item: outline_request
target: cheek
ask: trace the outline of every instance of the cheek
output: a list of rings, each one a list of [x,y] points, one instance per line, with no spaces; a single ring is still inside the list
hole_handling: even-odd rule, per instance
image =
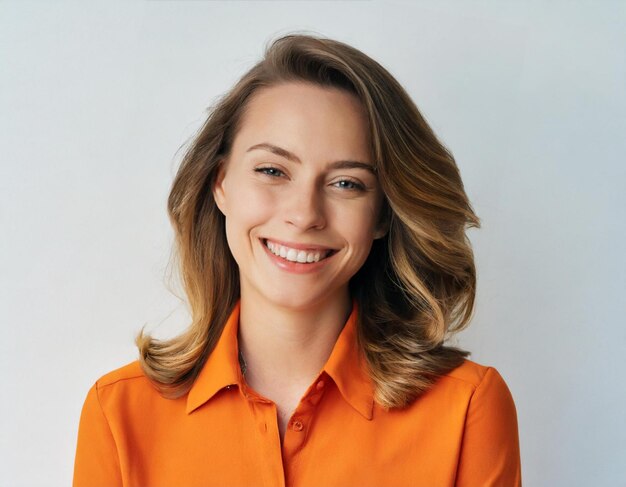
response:
[[[342,226],[344,234],[348,240],[356,242],[366,241],[373,238],[376,223],[375,219],[376,213],[376,209],[374,205],[368,204],[364,204],[346,208],[336,213],[336,219]]]
[[[350,247],[350,258],[352,265],[360,268],[367,258],[370,252],[373,242],[375,226],[373,215],[374,208],[369,205],[356,207],[337,212],[335,221],[338,226],[339,232]]]
[[[277,199],[273,192],[253,184],[248,184],[244,186],[241,185],[235,189],[231,189],[229,193],[228,212],[226,219],[226,233],[232,253],[236,256],[237,248],[250,245],[249,238],[250,232],[256,227],[262,225],[270,220],[276,211],[277,205]]]
[[[242,221],[245,221],[249,225],[259,224],[268,219],[276,210],[277,199],[272,192],[262,188],[253,186],[241,192],[235,203],[235,216]]]

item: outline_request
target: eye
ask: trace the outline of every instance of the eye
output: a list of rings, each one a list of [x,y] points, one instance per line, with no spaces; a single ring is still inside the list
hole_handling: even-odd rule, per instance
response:
[[[280,177],[280,175],[284,175],[283,171],[277,168],[270,166],[265,167],[255,168],[254,171],[271,177]]]
[[[332,184],[336,185],[338,184],[341,185],[337,187],[339,187],[351,191],[363,191],[366,189],[364,185],[363,184],[356,181],[351,180],[347,179],[344,179],[337,182]]]

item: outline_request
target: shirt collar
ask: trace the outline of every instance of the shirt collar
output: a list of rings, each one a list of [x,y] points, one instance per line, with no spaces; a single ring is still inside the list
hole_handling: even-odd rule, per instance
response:
[[[352,298],[352,310],[343,328],[323,369],[334,381],[345,401],[368,420],[372,420],[374,389],[358,346],[357,331],[358,307],[356,299]],[[208,401],[222,388],[232,385],[240,386],[243,382],[238,359],[238,344],[237,337],[239,321],[240,300],[238,300],[231,311],[218,342],[195,381],[188,395],[186,411],[190,413]]]

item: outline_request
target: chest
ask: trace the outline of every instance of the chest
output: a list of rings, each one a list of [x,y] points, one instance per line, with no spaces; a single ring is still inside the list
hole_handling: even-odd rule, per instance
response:
[[[436,414],[422,414],[418,409],[388,413],[376,407],[372,419],[367,419],[346,401],[335,385],[318,390],[314,389],[296,399],[297,394],[285,394],[273,401],[264,398],[242,395],[237,388],[223,391],[190,415],[168,415],[170,422],[150,421],[151,411],[144,411],[141,417],[124,427],[130,434],[118,439],[121,469],[125,473],[124,486],[219,486],[228,485],[291,486],[336,486],[357,485],[362,487],[454,485],[462,435],[464,417],[439,408]],[[114,432],[119,429],[112,423]]]

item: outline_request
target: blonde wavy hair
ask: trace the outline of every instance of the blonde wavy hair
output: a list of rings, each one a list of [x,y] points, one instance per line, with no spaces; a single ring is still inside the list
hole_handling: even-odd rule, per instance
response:
[[[472,316],[475,301],[476,273],[472,249],[466,234],[466,227],[481,227],[466,195],[457,164],[449,150],[440,142],[404,89],[384,67],[357,49],[336,40],[293,32],[266,44],[264,55],[229,91],[210,107],[207,119],[185,153],[168,197],[168,213],[177,237],[173,256],[187,296],[192,320],[185,332],[169,340],[158,340],[140,331],[136,338],[142,370],[166,398],[177,398],[187,393],[217,343],[227,319],[240,296],[239,270],[226,241],[224,218],[211,195],[219,160],[229,153],[247,103],[258,89],[287,81],[304,81],[345,90],[357,96],[365,107],[369,121],[371,150],[385,199],[381,216],[388,228],[387,234],[373,243],[369,257],[349,283],[351,295],[356,298],[360,311],[357,326],[358,341],[375,387],[375,401],[384,408],[404,407],[429,388],[440,376],[460,365],[470,352],[443,344],[455,333],[466,327]]]

